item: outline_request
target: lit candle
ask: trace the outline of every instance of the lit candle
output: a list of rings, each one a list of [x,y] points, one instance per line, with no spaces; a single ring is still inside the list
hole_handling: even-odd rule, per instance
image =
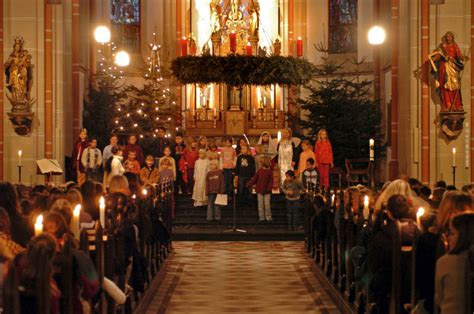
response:
[[[236,51],[236,34],[233,30],[229,35],[230,47],[231,52],[235,53]]]
[[[248,42],[246,46],[246,55],[248,56],[252,56],[252,47],[250,42]]]
[[[81,205],[79,204],[77,205],[76,205],[73,211],[72,223],[71,227],[73,234],[76,239],[79,239],[80,235],[80,217]]]
[[[364,219],[368,219],[369,215],[369,197],[370,196],[366,195],[364,197],[364,204],[363,215]]]
[[[369,142],[369,155],[370,161],[374,161],[374,139],[370,139]]]
[[[331,197],[331,206],[334,206],[335,199],[335,195],[334,193]]]
[[[181,40],[181,54],[182,56],[186,56],[187,54],[187,41],[186,37],[183,37]]]
[[[281,131],[278,131],[277,135],[277,139],[279,143],[280,142],[282,137]]]
[[[34,235],[36,236],[40,235],[43,231],[43,215],[39,214],[41,215],[37,216],[35,225],[34,226]]]
[[[416,215],[416,221],[418,226],[420,230],[422,230],[421,217],[424,215],[425,211],[423,207],[420,207],[417,212]]]
[[[18,150],[18,166],[22,166],[22,150]]]
[[[303,55],[303,42],[301,37],[298,37],[297,42],[297,57],[302,57]]]
[[[146,199],[147,195],[147,189],[143,189],[142,192],[143,195]]]
[[[103,229],[105,226],[105,201],[104,197],[101,197],[99,201],[100,217],[100,223]]]
[[[457,166],[456,165],[456,150],[455,146],[452,150],[453,159],[452,164],[453,167]]]

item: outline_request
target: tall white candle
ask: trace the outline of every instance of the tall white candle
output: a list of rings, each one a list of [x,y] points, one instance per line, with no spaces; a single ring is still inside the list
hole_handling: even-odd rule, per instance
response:
[[[75,238],[78,239],[80,238],[80,217],[81,205],[79,204],[77,205],[76,205],[73,211],[73,215],[72,219],[71,230],[73,233]]]
[[[364,204],[363,215],[364,219],[368,219],[370,210],[369,209],[369,197],[370,196],[366,195],[364,197]]]
[[[43,231],[43,215],[39,214],[41,215],[37,216],[35,225],[34,226],[34,235],[36,236],[40,235]]]
[[[18,166],[22,166],[22,150],[18,150]]]
[[[370,139],[369,142],[369,155],[370,161],[374,161],[374,139]]]
[[[104,197],[101,197],[99,201],[100,215],[100,223],[103,229],[105,226],[105,201]]]
[[[281,131],[278,131],[277,135],[277,139],[279,143],[280,142],[282,137]]]
[[[456,150],[455,146],[452,150],[453,159],[452,164],[453,167],[457,166],[456,165]]]
[[[423,207],[420,207],[417,212],[416,215],[416,221],[418,226],[420,230],[422,230],[421,217],[424,215],[425,211]]]

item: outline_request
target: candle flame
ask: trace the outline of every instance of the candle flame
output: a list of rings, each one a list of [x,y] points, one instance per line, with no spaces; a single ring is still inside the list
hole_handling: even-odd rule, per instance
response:
[[[453,154],[456,154],[456,149],[455,146],[452,150]]]
[[[73,216],[74,216],[78,217],[80,214],[81,209],[81,205],[79,204],[77,204],[74,209],[73,212]]]
[[[416,216],[419,217],[423,216],[425,212],[425,209],[422,207],[420,207],[417,212]]]
[[[99,204],[100,206],[104,206],[105,208],[105,200],[103,196],[101,196],[99,200]]]
[[[22,155],[22,150],[19,150],[18,152],[18,156],[21,157]]]
[[[369,197],[370,196],[366,195],[364,197],[364,206],[368,207],[369,203]]]
[[[282,137],[281,131],[278,131],[277,136],[278,142],[280,142]]]
[[[136,195],[134,193],[132,196],[132,199],[136,200],[134,199],[136,199]]]
[[[41,214],[37,216],[36,220],[36,224],[39,225],[43,224],[43,219],[44,219],[42,214]]]
[[[143,189],[142,192],[145,197],[147,194],[147,189]]]
[[[370,139],[369,141],[369,145],[372,146],[374,146],[374,139]]]

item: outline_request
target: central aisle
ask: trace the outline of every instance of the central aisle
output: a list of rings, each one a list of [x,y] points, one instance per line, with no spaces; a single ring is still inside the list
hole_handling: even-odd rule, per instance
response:
[[[337,299],[329,289],[333,289],[328,283],[317,279],[319,271],[305,253],[303,242],[173,242],[174,252],[166,273],[146,313],[341,313],[349,310],[335,306],[332,298]]]

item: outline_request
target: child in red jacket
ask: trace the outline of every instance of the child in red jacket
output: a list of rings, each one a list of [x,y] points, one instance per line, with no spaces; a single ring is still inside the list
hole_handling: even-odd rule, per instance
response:
[[[332,147],[331,143],[328,138],[327,129],[322,129],[318,132],[317,141],[315,147],[316,164],[315,165],[319,173],[320,180],[320,184],[321,188],[329,188],[329,172],[330,168],[333,168],[333,158]]]
[[[261,163],[262,167],[258,170],[256,175],[247,183],[247,187],[252,187],[250,186],[256,185],[256,189],[258,201],[258,205],[259,221],[261,223],[266,221],[270,222],[272,221],[271,204],[271,197],[273,185],[273,171],[271,167],[271,160],[265,156],[261,158]]]

